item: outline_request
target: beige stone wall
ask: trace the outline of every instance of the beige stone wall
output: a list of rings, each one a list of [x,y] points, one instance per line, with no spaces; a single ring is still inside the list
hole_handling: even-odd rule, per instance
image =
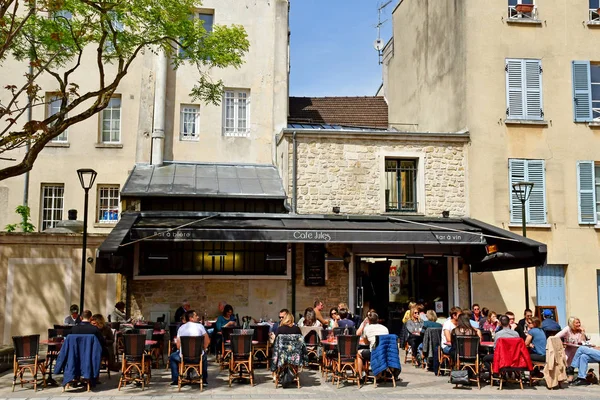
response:
[[[68,309],[71,304],[79,304],[81,273],[81,235],[71,234],[66,235],[50,234],[0,234],[0,331],[2,335],[0,343],[9,344],[13,335],[41,334],[42,340],[46,338],[48,328],[52,328],[53,324],[61,324],[68,313]],[[116,302],[116,274],[94,274],[94,263],[86,263],[86,272],[85,307],[95,313],[108,314]],[[104,239],[105,235],[89,235],[87,257],[94,257],[96,249]]]
[[[324,302],[325,306],[324,318],[328,316],[329,309],[336,306],[341,302],[349,302],[348,272],[344,267],[343,262],[330,262],[326,263],[327,272],[326,275],[326,286],[305,286],[303,277],[304,259],[304,245],[299,243],[296,247],[296,313],[295,318],[297,319],[299,313],[303,313],[306,307],[313,307],[314,299],[319,299]],[[328,244],[327,250],[337,257],[342,255],[348,246],[344,244]]]
[[[218,301],[225,301],[233,306],[234,310],[240,317],[249,315],[257,319],[263,316],[276,319],[280,308],[290,308],[291,283],[288,279],[274,280],[246,279],[224,277],[220,279],[191,279],[174,280],[170,279],[128,280],[128,293],[130,297],[130,313],[132,317],[138,319],[142,316],[146,319],[150,319],[151,312],[170,311],[171,320],[173,319],[175,311],[181,304],[182,300],[187,299],[193,309],[200,313],[206,312],[209,317],[218,317]]]
[[[419,158],[418,170],[420,170],[417,187],[419,198],[419,213],[431,216],[440,216],[442,211],[447,210],[455,217],[467,215],[465,166],[465,144],[439,141],[417,142],[362,138],[358,139],[321,137],[317,138],[305,138],[298,135],[298,169],[297,176],[299,213],[332,213],[332,206],[339,206],[343,214],[379,214],[385,212],[384,195],[385,184],[384,163],[386,157]],[[292,157],[291,140],[288,140],[287,185],[287,193],[292,195]]]

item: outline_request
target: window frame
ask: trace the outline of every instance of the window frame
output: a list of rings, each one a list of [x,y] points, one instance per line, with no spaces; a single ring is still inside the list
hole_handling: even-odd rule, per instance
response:
[[[179,129],[180,133],[179,137],[180,141],[199,141],[200,121],[200,105],[192,104],[180,104],[180,124]],[[187,112],[186,109],[195,110],[195,120],[193,124],[195,133],[192,135],[186,134],[184,131],[185,124],[184,120],[184,116]]]
[[[95,223],[102,225],[112,225],[116,224],[119,220],[120,212],[120,186],[117,184],[98,184],[97,187],[96,216]],[[102,219],[101,217],[102,213],[106,211],[110,214],[114,209],[116,212],[116,219]],[[105,207],[102,206],[102,190],[108,190],[108,195],[107,200],[109,205]],[[116,199],[116,210],[110,206],[110,201]],[[111,191],[116,189],[116,197],[111,196]]]
[[[197,9],[188,17],[191,19],[198,19],[204,21],[203,26],[205,29],[207,34],[213,33],[213,29],[215,18],[214,9]],[[212,20],[210,23],[210,29],[207,30],[205,26],[206,20],[201,18],[201,16],[208,16],[208,15],[212,16]],[[178,46],[178,52],[179,56],[186,59],[188,58],[183,47]]]
[[[251,114],[250,110],[251,98],[251,93],[249,89],[225,89],[223,93],[222,110],[222,116],[223,136],[230,137],[248,137],[250,133],[250,128]],[[240,129],[240,105],[241,95],[244,95],[245,105],[244,109],[245,111],[245,128]],[[228,100],[233,99],[233,117],[229,118],[228,113]],[[233,126],[228,128],[227,124],[229,119],[233,120]],[[228,94],[233,94],[233,97],[227,98]]]
[[[62,98],[59,93],[53,92],[47,92],[45,96],[46,100],[46,118],[48,118],[60,111],[60,106],[62,102]],[[52,139],[50,143],[59,143],[61,144],[68,143],[68,129],[65,129],[60,135]],[[55,103],[59,103],[57,107],[53,107]],[[65,114],[65,118],[68,118],[68,114]],[[53,112],[54,108],[57,110]]]
[[[122,116],[123,104],[121,95],[113,95],[110,100],[106,108],[101,111],[99,119],[100,125],[100,143],[109,145],[118,144],[122,144]],[[112,118],[112,112],[117,108],[111,107],[111,103],[115,99],[119,99],[119,105],[118,109],[119,111],[118,140],[112,140],[112,135],[113,131],[112,126],[112,122],[117,120]],[[105,130],[104,132],[105,113],[111,112],[111,118],[108,120],[111,122],[110,127],[108,131],[109,137],[108,141],[104,140]]]
[[[600,14],[598,11],[600,8],[600,2],[597,1],[599,0],[589,0],[588,4],[589,10],[589,18],[588,23],[596,24],[600,24]],[[593,8],[592,5],[592,1],[594,1],[598,2],[598,7]]]
[[[63,183],[41,183],[40,200],[40,218],[39,216],[40,224],[39,223],[40,230],[38,231],[42,232],[50,228],[54,228],[59,221],[63,220],[64,210],[64,201],[65,197],[64,192],[65,188]],[[51,207],[47,208],[45,206],[48,197],[52,203]],[[46,211],[50,212],[52,218],[48,219],[44,219]],[[52,189],[51,196],[47,197],[46,195],[46,189]],[[61,201],[61,208],[56,207],[56,203],[59,198]],[[60,196],[56,195],[56,190],[60,190]],[[55,219],[55,213],[59,213],[58,214]]]
[[[413,213],[417,212],[419,208],[418,199],[418,182],[419,160],[414,158],[400,158],[386,157],[384,161],[385,179],[386,184],[384,189],[386,194],[385,199],[385,212],[404,212]],[[405,202],[400,199],[404,197],[404,192],[402,189],[402,177],[403,169],[401,165],[404,162],[412,162],[413,164],[412,170],[413,180],[411,185],[412,195],[412,202],[406,202],[414,205],[411,207],[404,207],[400,204]],[[391,189],[389,185],[388,172],[395,176],[395,186],[397,191],[396,196],[398,200],[396,207],[390,207]],[[388,170],[388,162],[396,162],[397,164],[395,172]],[[386,195],[390,192],[390,196]]]
[[[541,59],[519,58],[505,58],[505,65],[506,104],[506,117],[507,121],[544,121],[543,89],[543,72]],[[520,93],[522,113],[511,113],[511,99],[516,93]],[[515,65],[516,63],[520,63],[520,87],[511,84],[514,80],[514,76],[511,80],[511,65]],[[537,75],[539,79],[537,84],[538,88],[535,88],[535,82],[530,83],[527,78],[529,65],[539,68]],[[530,104],[537,100],[533,97],[528,96],[539,92],[539,113],[533,113],[528,110],[533,107],[533,111],[537,111],[535,104]]]
[[[512,0],[508,0],[508,20],[529,20],[533,21],[537,20],[537,7],[536,0],[514,0],[517,2],[514,4],[510,4]],[[533,5],[533,10],[530,14],[532,15],[526,15],[522,13],[517,13],[516,8],[517,6],[522,4],[529,5]]]

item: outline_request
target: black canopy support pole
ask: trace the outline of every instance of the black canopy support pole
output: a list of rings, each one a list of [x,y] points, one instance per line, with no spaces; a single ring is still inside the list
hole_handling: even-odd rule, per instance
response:
[[[296,307],[296,250],[297,244],[290,244],[291,246],[291,286],[291,309],[292,315],[295,315]]]

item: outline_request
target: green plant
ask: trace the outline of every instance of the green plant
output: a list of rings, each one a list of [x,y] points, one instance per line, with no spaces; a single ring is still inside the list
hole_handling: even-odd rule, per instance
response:
[[[21,230],[21,231],[26,233],[30,233],[35,231],[35,226],[29,221],[30,215],[30,208],[24,205],[20,205],[16,207],[15,212],[21,216],[21,222],[16,224],[8,224],[5,228],[7,232],[15,232],[18,226]]]

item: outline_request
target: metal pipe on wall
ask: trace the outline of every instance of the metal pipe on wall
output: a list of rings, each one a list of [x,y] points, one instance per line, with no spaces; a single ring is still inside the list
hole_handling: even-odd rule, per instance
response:
[[[292,134],[293,155],[292,172],[292,213],[297,214],[297,147],[296,130]]]
[[[167,69],[168,61],[165,53],[160,51],[157,57],[155,89],[153,124],[151,151],[151,165],[162,166],[164,159],[165,125],[166,96],[167,78]]]

